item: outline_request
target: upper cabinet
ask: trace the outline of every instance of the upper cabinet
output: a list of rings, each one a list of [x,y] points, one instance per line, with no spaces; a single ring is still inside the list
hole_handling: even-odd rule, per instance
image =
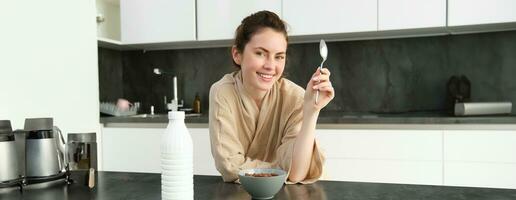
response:
[[[290,25],[289,35],[296,36],[304,35],[323,34],[346,33],[354,32],[375,31],[377,30],[377,0],[342,0],[338,1],[330,0],[321,0],[317,1],[307,0],[283,0],[283,19]]]
[[[148,0],[144,1],[136,0],[120,0],[121,27],[121,40],[123,44],[167,43],[168,42],[191,41],[196,40],[195,5],[195,0]]]
[[[378,30],[385,30],[412,29],[419,28],[442,27],[446,27],[446,0],[378,0]]]
[[[248,0],[244,1],[238,0],[220,0],[216,1],[210,0],[197,0],[197,16],[198,40],[206,41],[207,40],[224,40],[233,39],[235,31],[237,27],[241,22],[244,17],[261,10],[267,10],[277,13],[281,18],[281,1],[275,0]]]
[[[149,0],[145,1],[133,0],[97,0],[97,23],[99,44],[112,45],[123,48],[168,49],[195,48],[228,46],[228,40],[233,39],[235,30],[244,18],[257,11],[266,10],[274,12],[287,22],[289,35],[292,43],[301,42],[315,42],[322,38],[333,41],[414,36],[509,30],[516,30],[516,1],[512,0],[407,0],[321,0],[317,1],[307,0],[216,0]]]
[[[476,25],[483,24],[503,23],[510,22],[516,22],[516,1],[512,0],[478,0],[474,1],[468,0],[448,0],[448,26]]]
[[[97,26],[97,37],[101,40],[105,40],[120,41],[121,34],[120,31],[120,9],[118,0],[96,0],[97,16],[96,14]]]

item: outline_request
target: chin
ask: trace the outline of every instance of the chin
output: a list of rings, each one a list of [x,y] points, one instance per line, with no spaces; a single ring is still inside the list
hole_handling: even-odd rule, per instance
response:
[[[257,81],[255,86],[256,86],[257,89],[263,91],[267,91],[271,89],[273,87],[274,83],[276,83],[278,79],[274,79],[270,82],[263,82],[259,80],[255,80]]]
[[[260,90],[267,91],[271,89],[273,85],[273,84],[269,85],[260,85],[259,88]]]

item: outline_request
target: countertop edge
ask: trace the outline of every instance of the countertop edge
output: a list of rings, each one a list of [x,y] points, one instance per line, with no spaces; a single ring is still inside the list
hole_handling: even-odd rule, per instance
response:
[[[316,129],[365,129],[400,130],[516,130],[516,124],[317,124]],[[111,122],[109,123],[100,123],[105,128],[166,128],[167,124],[165,123],[127,123]],[[209,128],[209,123],[186,123],[187,128]]]

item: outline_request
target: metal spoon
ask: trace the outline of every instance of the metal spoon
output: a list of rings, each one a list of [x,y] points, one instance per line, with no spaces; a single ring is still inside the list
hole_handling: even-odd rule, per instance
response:
[[[328,50],[325,41],[322,39],[321,38],[319,47],[320,53],[320,54],[323,60],[322,61],[320,66],[319,67],[320,71],[322,71],[323,65],[327,58]],[[319,90],[317,90],[315,101],[316,105],[317,104],[319,95]]]

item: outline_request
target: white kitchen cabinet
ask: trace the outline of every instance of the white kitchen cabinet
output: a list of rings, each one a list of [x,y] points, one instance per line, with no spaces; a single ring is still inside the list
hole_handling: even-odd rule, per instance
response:
[[[438,130],[362,130],[328,129],[317,130],[317,138],[326,155],[326,161],[324,179],[331,180],[400,183],[417,184],[425,184],[438,185],[442,184],[442,131]]]
[[[442,27],[446,27],[446,0],[378,0],[378,30],[389,30],[410,29],[419,28]]]
[[[450,186],[482,187],[516,189],[516,164],[502,163],[476,162],[467,162],[445,161],[444,170],[444,184]]]
[[[102,133],[102,159],[103,163],[102,170],[107,171],[142,172],[160,173],[160,146],[161,136],[165,129],[151,128],[103,128]]]
[[[516,6],[516,1],[512,0],[478,0],[474,1],[468,0],[448,0],[448,26],[458,26],[469,25],[488,24],[499,23],[516,22],[516,14],[515,10]]]
[[[121,39],[123,44],[134,44],[157,43],[192,41],[196,40],[196,25],[195,20],[196,16],[195,9],[195,0],[179,0],[175,1],[163,0],[148,0],[144,1],[134,0],[121,0],[120,4],[121,26]]]
[[[325,166],[324,180],[348,181],[367,182],[394,183],[409,184],[442,185],[442,163],[439,161],[412,161],[400,160],[378,159],[368,160],[370,159],[342,159],[328,158]]]
[[[166,130],[163,128],[103,128],[102,133],[102,160],[102,170],[107,171],[142,172],[157,173],[161,173],[160,162],[160,146],[162,133]],[[194,148],[194,174],[205,175],[217,175],[220,174],[216,171],[210,148],[209,132],[207,128],[190,128],[189,131],[192,137]]]
[[[348,33],[352,32],[377,31],[377,0],[343,0],[339,1],[331,0],[322,0],[318,1],[304,0],[283,0],[283,18],[290,26],[289,35],[296,36],[304,35],[323,34]]]
[[[281,1],[273,0],[250,0],[246,1],[236,0],[221,0],[217,1],[209,0],[197,0],[197,8],[198,40],[204,41],[207,40],[226,40],[233,39],[235,31],[238,26],[245,17],[258,11],[267,10],[274,12],[281,17]]]
[[[510,130],[444,130],[444,184],[456,186],[488,187],[505,188],[516,188],[516,131]]]
[[[120,2],[117,0],[96,0],[97,24],[97,36],[99,40],[106,41],[111,40],[109,41],[120,42],[121,37],[120,28]]]
[[[203,175],[221,175],[216,169],[214,160],[211,153],[211,144],[209,134],[209,128],[188,128],[189,131],[192,137],[194,148],[194,174]]]

